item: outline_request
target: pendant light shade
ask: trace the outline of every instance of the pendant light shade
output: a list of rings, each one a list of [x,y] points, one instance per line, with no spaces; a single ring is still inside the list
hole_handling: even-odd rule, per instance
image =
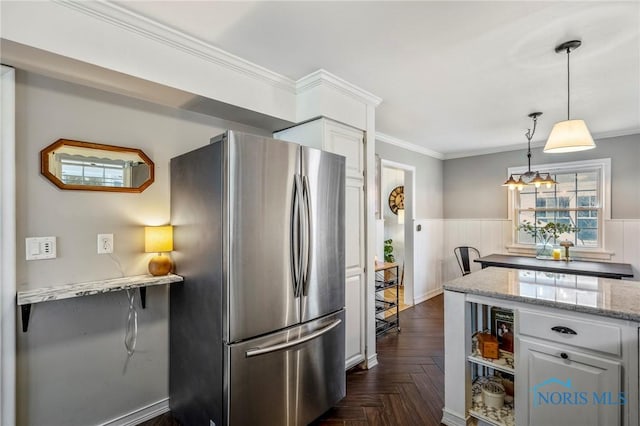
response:
[[[586,150],[596,148],[595,143],[584,121],[582,120],[567,120],[555,124],[551,132],[544,149],[544,153],[562,153]]]
[[[556,123],[551,132],[543,151],[546,153],[562,153],[579,151],[591,149],[596,147],[595,143],[584,121],[582,120],[571,120],[570,115],[570,52],[581,46],[581,41],[577,40],[572,40],[561,44],[555,48],[556,53],[566,52],[567,56],[567,120]]]

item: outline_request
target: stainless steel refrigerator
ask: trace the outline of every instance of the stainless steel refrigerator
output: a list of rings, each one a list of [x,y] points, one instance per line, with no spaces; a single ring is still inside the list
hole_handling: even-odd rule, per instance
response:
[[[306,425],[343,398],[346,392],[345,375],[344,295],[345,281],[344,207],[345,170],[344,157],[291,143],[232,131],[211,139],[210,145],[171,159],[171,221],[174,228],[174,260],[177,272],[185,277],[184,285],[170,287],[170,407],[174,416],[185,426],[238,425]]]

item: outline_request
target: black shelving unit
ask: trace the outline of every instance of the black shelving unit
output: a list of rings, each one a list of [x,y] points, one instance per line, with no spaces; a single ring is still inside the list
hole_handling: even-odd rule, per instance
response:
[[[375,291],[376,335],[381,335],[390,330],[395,329],[400,332],[399,315],[399,293],[398,289],[399,281],[399,269],[397,263],[376,263],[375,273],[376,277],[375,282]],[[395,288],[395,298],[391,300],[385,298],[384,290]]]

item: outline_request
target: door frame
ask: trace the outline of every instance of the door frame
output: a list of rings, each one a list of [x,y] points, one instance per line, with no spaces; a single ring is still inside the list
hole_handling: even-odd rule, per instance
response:
[[[16,384],[16,307],[15,303],[16,289],[16,202],[15,175],[15,69],[1,64],[0,75],[0,129],[0,268],[1,272],[0,277],[0,391],[1,397],[0,402],[1,424],[11,425],[16,423],[16,398],[15,394]]]
[[[405,207],[404,232],[405,257],[404,262],[404,303],[410,305],[415,305],[414,288],[414,223],[416,219],[415,212],[415,184],[416,168],[417,167],[381,158],[380,163],[381,170],[386,167],[401,170],[405,172],[404,181]],[[384,197],[380,196],[381,201]]]

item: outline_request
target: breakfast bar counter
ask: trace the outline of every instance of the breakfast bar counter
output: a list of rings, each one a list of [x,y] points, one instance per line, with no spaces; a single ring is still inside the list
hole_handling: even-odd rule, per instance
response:
[[[520,256],[497,254],[493,254],[476,259],[473,261],[481,264],[482,268],[493,266],[498,267],[531,270],[592,276],[617,279],[630,278],[634,276],[633,270],[630,264],[623,263],[571,260],[572,261],[545,259],[540,259],[533,257]]]

